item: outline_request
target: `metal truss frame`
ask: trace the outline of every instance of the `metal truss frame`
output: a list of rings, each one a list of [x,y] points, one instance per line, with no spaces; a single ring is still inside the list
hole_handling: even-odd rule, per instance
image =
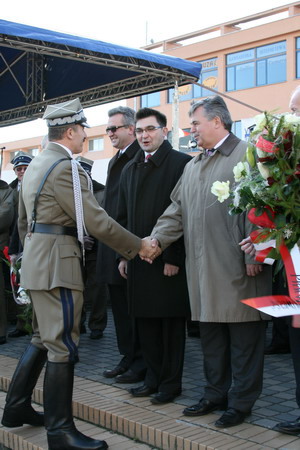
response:
[[[25,99],[25,106],[0,112],[0,127],[27,121],[41,117],[48,103],[62,102],[79,95],[83,106],[88,107],[102,104],[114,101],[174,87],[176,82],[180,85],[192,83],[198,81],[189,74],[184,74],[181,70],[147,60],[126,56],[102,53],[66,45],[17,37],[0,34],[0,47],[6,47],[21,50],[22,54],[9,65],[0,51],[0,56],[5,64],[5,68],[0,74],[0,78],[8,71],[14,79]],[[119,68],[133,73],[127,79],[98,86],[94,88],[47,100],[45,96],[44,85],[45,56],[55,57],[84,62],[107,67]],[[27,57],[27,69],[26,92],[13,72],[13,66],[23,57]]]

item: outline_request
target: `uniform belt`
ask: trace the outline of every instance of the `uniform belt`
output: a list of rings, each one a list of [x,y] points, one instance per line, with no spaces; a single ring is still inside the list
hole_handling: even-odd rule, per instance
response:
[[[77,237],[77,229],[74,227],[67,227],[59,225],[49,224],[44,224],[36,223],[34,227],[34,228],[33,232],[49,234],[63,235],[74,236],[72,237]]]

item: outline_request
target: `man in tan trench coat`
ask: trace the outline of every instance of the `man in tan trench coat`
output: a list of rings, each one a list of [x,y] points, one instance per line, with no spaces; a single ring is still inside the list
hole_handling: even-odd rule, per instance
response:
[[[244,255],[239,246],[241,239],[250,234],[251,226],[245,215],[230,216],[228,212],[228,202],[220,203],[211,192],[211,187],[214,181],[233,181],[233,167],[243,159],[247,145],[231,133],[232,120],[226,105],[220,95],[194,103],[190,109],[191,131],[203,151],[186,165],[182,176],[171,195],[172,203],[160,218],[152,232],[152,236],[159,241],[163,250],[172,242],[184,235],[186,254],[186,267],[192,316],[192,320],[200,321],[201,341],[204,358],[204,369],[206,384],[203,397],[198,404],[186,408],[183,413],[192,416],[203,415],[219,409],[225,409],[225,413],[216,423],[216,427],[230,427],[243,422],[262,390],[265,327],[261,313],[239,302],[244,298],[262,295],[270,291],[267,285],[268,275],[260,264]]]
[[[19,206],[19,234],[24,247],[21,278],[21,285],[30,292],[33,308],[33,337],[17,367],[7,396],[2,422],[4,426],[13,427],[28,424],[38,426],[44,425],[44,416],[34,410],[31,405],[31,395],[46,359],[47,363],[44,386],[44,406],[49,450],[98,450],[107,448],[106,442],[89,438],[78,431],[75,427],[72,414],[72,398],[74,371],[74,365],[78,358],[79,325],[83,301],[83,284],[81,268],[81,251],[78,240],[84,244],[84,235],[90,235],[103,242],[128,259],[135,257],[139,252],[141,256],[152,256],[150,240],[143,241],[124,229],[106,214],[98,204],[89,187],[89,177],[71,155],[82,152],[86,134],[83,127],[88,127],[79,99],[75,99],[61,104],[48,106],[44,115],[49,128],[49,143],[45,150],[34,159],[24,177],[20,193]]]

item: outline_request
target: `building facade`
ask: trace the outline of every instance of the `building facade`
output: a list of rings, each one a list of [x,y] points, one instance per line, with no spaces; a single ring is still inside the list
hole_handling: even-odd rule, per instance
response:
[[[247,128],[253,124],[253,117],[260,112],[266,110],[280,113],[288,111],[288,105],[291,92],[300,84],[300,2],[295,2],[288,5],[232,21],[149,45],[143,48],[150,51],[163,52],[169,55],[199,62],[203,65],[199,83],[179,87],[179,150],[186,152],[198,151],[190,147],[191,134],[188,113],[191,102],[216,93],[223,95],[234,120],[233,131],[241,138],[245,137]],[[84,150],[84,156],[95,161],[93,168],[93,177],[105,183],[107,163],[115,152],[105,131],[106,124],[87,129],[88,138]],[[135,109],[146,106],[157,109],[167,115],[170,131],[172,128],[173,102],[173,89],[129,99],[126,104]],[[10,182],[11,166],[10,161],[17,150],[27,151],[34,155],[41,151],[42,136],[1,144],[6,147],[3,153],[3,178]]]

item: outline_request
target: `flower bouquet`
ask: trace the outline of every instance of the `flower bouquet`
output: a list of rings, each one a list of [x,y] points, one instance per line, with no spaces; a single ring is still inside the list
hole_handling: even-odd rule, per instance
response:
[[[17,317],[24,321],[24,328],[28,333],[32,333],[32,307],[31,300],[29,294],[20,284],[21,265],[22,257],[22,253],[18,258],[12,265],[8,252],[8,247],[5,247],[3,251],[4,259],[2,258],[6,264],[10,267],[10,279],[13,297],[17,304],[23,306],[22,311]]]
[[[231,187],[229,182],[215,182],[211,189],[221,202],[230,197],[229,214],[238,214],[247,210],[249,221],[257,226],[257,230],[251,233],[250,238],[254,244],[264,243],[264,249],[256,253],[256,260],[263,263],[267,257],[277,261],[275,273],[284,265],[287,278],[290,296],[282,297],[278,296],[268,297],[268,302],[274,306],[276,301],[285,306],[289,304],[294,308],[300,308],[300,253],[299,249],[300,239],[300,118],[290,114],[275,115],[266,112],[256,117],[256,124],[249,137],[249,143],[244,160],[238,163],[233,169],[235,182]],[[257,306],[259,302],[252,299],[243,302],[262,310]],[[267,305],[266,297],[261,304]],[[280,315],[289,315],[293,313],[285,314],[281,311]],[[299,314],[298,310],[294,313]]]
[[[266,112],[256,117],[256,125],[250,135],[248,146],[244,161],[239,162],[233,169],[235,182],[233,186],[229,186],[229,182],[215,182],[212,187],[212,193],[218,196],[219,202],[231,197],[230,214],[238,214],[244,211],[248,211],[248,219],[261,229],[255,236],[255,242],[263,242],[275,239],[275,248],[270,248],[268,256],[278,260],[281,256],[280,247],[283,242],[288,249],[293,249],[295,244],[299,243],[300,235],[300,118],[291,114],[275,115]]]

